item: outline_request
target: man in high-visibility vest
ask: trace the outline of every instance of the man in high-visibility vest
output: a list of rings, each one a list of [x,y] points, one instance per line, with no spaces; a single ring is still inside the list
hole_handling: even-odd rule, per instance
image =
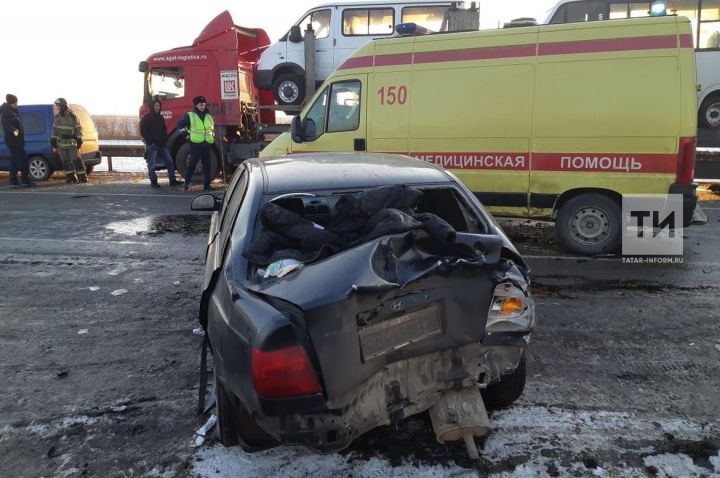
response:
[[[177,123],[177,130],[187,129],[190,143],[190,163],[185,178],[184,190],[187,191],[192,180],[198,161],[202,161],[204,176],[204,190],[211,191],[210,183],[211,179],[210,149],[215,140],[214,122],[212,117],[206,110],[206,99],[202,96],[198,96],[193,98],[194,109],[184,115],[182,119]]]

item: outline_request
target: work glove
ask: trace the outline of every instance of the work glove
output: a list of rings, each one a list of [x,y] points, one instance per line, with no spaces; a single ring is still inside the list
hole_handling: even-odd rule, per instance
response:
[[[50,139],[50,143],[52,148],[55,149],[57,148],[57,138],[54,138],[54,137]]]
[[[76,138],[77,148],[80,149],[83,143],[82,138]]]

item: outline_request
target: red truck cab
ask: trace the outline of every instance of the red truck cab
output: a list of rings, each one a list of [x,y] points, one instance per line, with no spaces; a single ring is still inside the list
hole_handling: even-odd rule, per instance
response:
[[[275,113],[270,110],[260,111],[257,105],[273,103],[271,92],[257,89],[253,82],[253,74],[259,55],[271,44],[267,33],[261,29],[246,28],[235,25],[229,11],[224,11],[209,23],[191,45],[153,54],[140,63],[139,69],[144,75],[143,104],[139,111],[141,117],[148,112],[152,101],[158,98],[163,104],[163,114],[169,135],[167,146],[175,161],[177,170],[185,177],[189,160],[189,147],[183,135],[174,128],[184,114],[193,109],[192,97],[203,95],[207,100],[207,107],[215,122],[217,139],[211,154],[211,175],[215,177],[222,167],[227,172],[245,159],[256,156],[266,143],[258,127],[264,123],[274,123]],[[196,176],[202,176],[201,164],[197,166]]]

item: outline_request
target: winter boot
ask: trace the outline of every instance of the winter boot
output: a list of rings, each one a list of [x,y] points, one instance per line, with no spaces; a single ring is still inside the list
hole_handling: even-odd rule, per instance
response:
[[[173,177],[172,177],[170,178],[169,179],[169,186],[177,186],[181,185],[181,182],[177,181],[177,179]]]
[[[87,177],[85,173],[78,173],[77,175],[80,183],[86,183],[88,182]]]
[[[69,183],[68,184],[77,182],[77,179],[75,175],[74,174],[72,175],[66,175],[65,183]]]
[[[153,188],[157,189],[161,187],[160,186],[157,181],[157,179],[153,180],[151,180],[150,184],[152,188]]]

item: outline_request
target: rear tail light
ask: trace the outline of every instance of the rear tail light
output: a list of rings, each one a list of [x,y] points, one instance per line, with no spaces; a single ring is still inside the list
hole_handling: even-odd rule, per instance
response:
[[[319,381],[302,346],[298,345],[290,347],[266,352],[256,348],[252,348],[251,364],[253,385],[258,394],[267,398],[280,398],[316,394],[321,392]]]
[[[691,137],[689,138],[680,138],[678,161],[677,166],[676,183],[681,184],[687,184],[692,183],[694,176],[696,145],[696,137]]]

